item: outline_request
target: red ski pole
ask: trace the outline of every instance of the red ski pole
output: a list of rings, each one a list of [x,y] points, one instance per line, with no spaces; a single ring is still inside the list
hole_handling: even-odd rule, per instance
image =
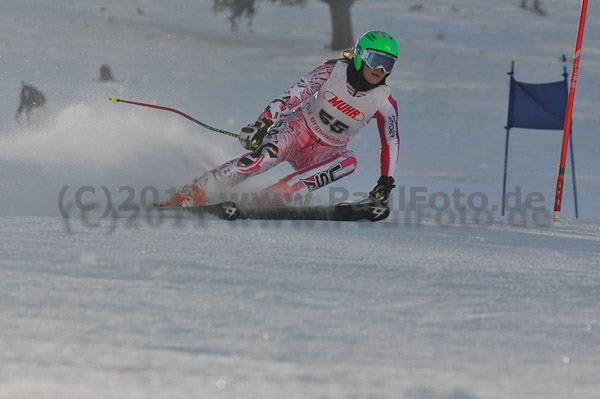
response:
[[[194,122],[207,129],[223,134],[237,138],[238,134],[230,132],[210,126],[201,122],[194,118],[178,110],[172,108],[161,106],[144,103],[130,101],[119,99],[115,96],[114,96],[108,100],[110,100],[114,103],[120,102],[125,103],[153,108],[169,111],[180,115]]]
[[[582,2],[576,46],[572,71],[571,78],[570,88],[565,118],[564,131],[561,156],[556,191],[553,221],[556,222],[560,221],[560,215],[564,182],[564,176],[567,153],[568,145],[570,134],[572,117],[572,113],[580,60],[581,50],[586,17],[588,0],[582,0]]]

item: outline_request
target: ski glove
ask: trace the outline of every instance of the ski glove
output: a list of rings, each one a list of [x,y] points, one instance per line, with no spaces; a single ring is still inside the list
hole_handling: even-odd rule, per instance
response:
[[[369,194],[369,197],[374,200],[382,203],[386,206],[389,202],[390,198],[390,194],[392,190],[395,186],[393,177],[389,176],[381,176],[378,181],[377,184]]]
[[[267,134],[269,128],[271,124],[269,120],[262,118],[264,119],[258,120],[253,124],[242,128],[241,127],[238,138],[241,144],[245,149],[253,151],[258,149],[262,144],[263,139]]]

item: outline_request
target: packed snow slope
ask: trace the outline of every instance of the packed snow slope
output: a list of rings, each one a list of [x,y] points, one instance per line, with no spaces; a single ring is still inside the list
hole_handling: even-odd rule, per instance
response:
[[[543,0],[544,17],[519,8],[520,0],[357,1],[352,8],[355,35],[378,27],[398,37],[401,57],[389,81],[398,104],[401,146],[391,218],[381,223],[226,221],[144,211],[144,207],[215,165],[243,153],[236,140],[202,128],[173,113],[107,101],[112,96],[176,108],[212,126],[232,131],[254,120],[267,103],[317,65],[339,53],[328,49],[330,22],[326,4],[312,0],[303,8],[272,7],[261,3],[251,26],[232,31],[223,15],[213,15],[209,0],[9,1],[0,2],[0,170],[0,255],[0,398],[398,398],[421,399],[595,398],[600,390],[600,204],[600,131],[600,52],[599,5],[590,2],[573,117],[580,219],[575,219],[570,164],[567,174],[561,223],[551,223],[562,131],[512,130],[507,190],[511,193],[507,217],[499,216],[510,64],[514,59],[516,79],[533,83],[561,80],[564,53],[570,73],[579,15],[579,1]],[[320,204],[358,196],[372,188],[378,177],[379,140],[375,124],[371,124],[349,145],[360,157],[357,172],[308,200]],[[49,99],[45,112],[32,124],[14,120],[22,81],[37,86]],[[282,165],[244,184],[235,195],[263,188],[292,170]],[[116,82],[98,82],[100,65],[110,65]]]

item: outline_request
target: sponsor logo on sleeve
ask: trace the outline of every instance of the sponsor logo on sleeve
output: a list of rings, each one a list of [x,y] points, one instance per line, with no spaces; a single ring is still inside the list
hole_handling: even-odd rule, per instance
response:
[[[396,120],[397,120],[396,116],[392,116],[388,118],[388,134],[391,139],[392,139],[396,138],[397,134],[396,124]]]

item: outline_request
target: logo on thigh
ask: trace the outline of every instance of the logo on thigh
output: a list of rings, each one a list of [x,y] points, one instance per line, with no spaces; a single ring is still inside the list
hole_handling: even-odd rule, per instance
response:
[[[343,169],[343,167],[340,161],[332,166],[326,171],[319,172],[311,176],[306,179],[301,179],[301,181],[308,190],[312,192],[341,178],[337,173]]]

